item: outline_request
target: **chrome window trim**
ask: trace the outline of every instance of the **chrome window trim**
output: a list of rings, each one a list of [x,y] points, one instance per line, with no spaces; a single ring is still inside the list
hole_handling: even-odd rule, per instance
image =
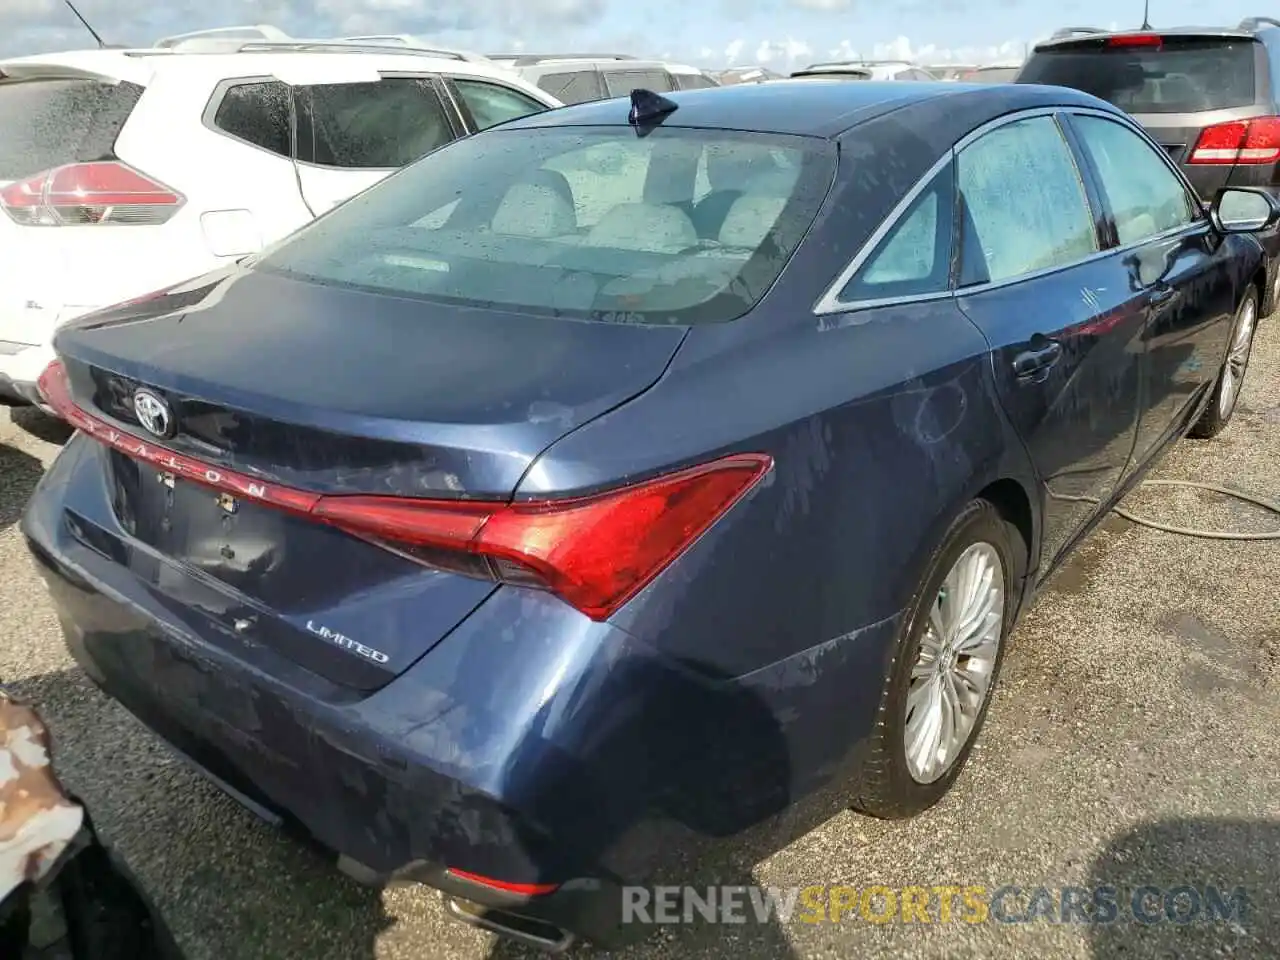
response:
[[[882,305],[886,302],[906,302],[923,298],[939,298],[951,291],[941,291],[930,294],[856,301],[842,301],[839,295],[883,240],[894,228],[919,196],[932,186],[934,179],[954,160],[954,150],[948,150],[936,161],[906,193],[856,252],[852,259],[829,286],[814,306],[813,313],[818,316],[846,312],[853,309],[862,309],[874,305]]]
[[[935,301],[952,297],[967,296],[1035,279],[1146,245],[1201,231],[1206,233],[1210,225],[1199,205],[1194,204],[1195,218],[1187,224],[1132,243],[1095,251],[1086,257],[997,281],[923,294],[849,301],[840,300],[839,295],[921,194],[932,186],[934,179],[969,145],[989,133],[1011,123],[1043,116],[1058,117],[1065,114],[1094,116],[1117,123],[1139,134],[1175,174],[1192,199],[1199,199],[1197,194],[1166,152],[1140,127],[1126,116],[1098,108],[1059,105],[1026,109],[998,117],[977,127],[959,140],[931,166],[907,192],[858,250],[851,260],[825,291],[813,308],[814,315],[822,316],[903,304]],[[1073,164],[1079,164],[1070,145],[1066,142]]]
[[[815,315],[847,312],[856,309],[865,309],[870,304],[883,305],[884,297],[873,300],[841,301],[838,295],[868,259],[888,233],[893,230],[917,197],[931,186],[934,179],[969,144],[995,129],[1011,123],[1040,116],[1056,116],[1063,108],[1055,106],[1024,109],[988,121],[966,134],[938,159],[904,195],[858,250],[851,261],[828,287],[813,309]],[[893,298],[897,302],[906,302],[926,297],[937,299],[950,291],[940,291],[932,294]]]
[[[1002,280],[956,288],[952,293],[957,299],[1014,285],[1026,281],[1041,278],[1058,272],[1094,262],[1113,255],[1125,253],[1150,244],[1165,241],[1199,232],[1208,232],[1209,227],[1207,223],[1197,221],[1135,242],[1098,251],[1091,255],[1060,265],[1056,265]]]

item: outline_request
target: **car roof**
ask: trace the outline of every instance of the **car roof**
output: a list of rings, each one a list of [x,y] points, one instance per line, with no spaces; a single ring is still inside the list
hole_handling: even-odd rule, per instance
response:
[[[277,70],[303,64],[312,72],[321,64],[334,63],[336,75],[349,65],[358,65],[362,70],[441,73],[478,78],[499,79],[530,91],[537,90],[514,73],[490,62],[442,58],[393,46],[380,48],[301,50],[293,49],[211,53],[174,51],[154,48],[77,50],[0,60],[0,74],[20,78],[24,76],[87,76],[148,85],[159,71],[179,71],[214,80],[242,76],[268,76]],[[546,92],[538,91],[539,99],[547,100]]]
[[[1148,35],[1160,37],[1173,36],[1192,38],[1203,37],[1207,39],[1231,39],[1257,41],[1261,30],[1244,30],[1239,28],[1181,26],[1159,29],[1099,30],[1095,31],[1082,28],[1071,34],[1038,42],[1033,49],[1037,51],[1068,47],[1089,46],[1091,42],[1115,36],[1129,36]]]
[[[1119,113],[1113,106],[1079,90],[1049,86],[864,81],[856,83],[812,77],[798,80],[785,79],[761,84],[738,84],[713,89],[670,92],[661,95],[677,104],[677,111],[666,118],[664,126],[730,130],[833,139],[878,116],[936,99],[967,97],[973,102],[963,116],[987,113],[990,119],[1019,109],[1042,106],[1084,106]],[[617,126],[627,124],[630,107],[627,97],[584,103],[521,118],[502,125],[504,130],[563,126]],[[968,130],[957,130],[955,140]]]

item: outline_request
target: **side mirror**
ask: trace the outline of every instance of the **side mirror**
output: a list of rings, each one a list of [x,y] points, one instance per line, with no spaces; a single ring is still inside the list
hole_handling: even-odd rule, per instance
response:
[[[1280,203],[1269,193],[1261,188],[1227,187],[1218,191],[1209,209],[1210,220],[1220,233],[1246,233],[1265,229],[1280,222]]]

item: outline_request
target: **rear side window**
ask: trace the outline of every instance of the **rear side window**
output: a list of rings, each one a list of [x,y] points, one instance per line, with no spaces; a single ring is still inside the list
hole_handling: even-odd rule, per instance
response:
[[[460,97],[472,116],[477,130],[482,130],[509,120],[546,110],[546,106],[522,93],[505,86],[475,80],[455,79],[453,83]]]
[[[213,123],[218,130],[285,157],[291,156],[289,88],[278,80],[235,84],[227,88],[215,113]]]
[[[297,158],[302,162],[339,168],[382,169],[402,167],[453,139],[454,133],[431,81],[421,78],[388,78],[374,82],[296,87],[298,123]],[[284,157],[291,157],[290,108],[291,88],[278,81],[255,81],[228,86],[212,121],[217,129]]]
[[[603,322],[694,323],[729,321],[750,310],[773,284],[808,229],[833,180],[836,148],[826,141],[698,129],[659,128],[639,139],[629,127],[500,129],[459,140],[352,199],[270,251],[254,267],[317,282],[456,304],[499,307],[535,314],[579,317]],[[703,218],[715,228],[700,234],[697,224],[698,171],[707,150],[728,156],[753,154],[752,174],[736,180],[736,195],[719,216]]]
[[[962,285],[1001,281],[1072,263],[1097,251],[1097,238],[1087,196],[1070,150],[1055,121],[1049,117],[1036,117],[1005,124],[965,148],[957,158],[957,183],[965,214],[962,248]]]
[[[848,303],[876,299],[924,295],[943,292],[949,289],[953,227],[954,172],[949,164],[918,197],[868,258],[864,265],[840,293],[840,301]]]
[[[1146,114],[1188,113],[1251,106],[1256,100],[1255,42],[1250,40],[1174,39],[1166,37],[1163,46],[1109,47],[1093,41],[1089,46],[1034,52],[1019,75],[1018,82],[1066,86],[1088,92],[1131,113]]]
[[[659,69],[639,70],[602,70],[609,97],[628,96],[634,89],[643,89],[655,92],[670,92],[673,88],[671,76],[664,70]]]
[[[423,78],[387,78],[376,82],[312,86],[298,88],[298,160],[330,167],[364,169],[396,168],[409,164],[455,138],[453,130],[432,82]]]
[[[678,89],[683,90],[713,88],[719,85],[710,78],[702,74],[698,74],[678,73],[679,74],[672,74]]]
[[[112,158],[115,141],[143,91],[143,87],[124,82],[114,85],[83,79],[43,79],[0,82],[0,181],[22,179],[57,166]]]
[[[548,74],[537,80],[537,86],[567,105],[589,102],[601,99],[605,96],[601,85],[599,76],[594,69]]]

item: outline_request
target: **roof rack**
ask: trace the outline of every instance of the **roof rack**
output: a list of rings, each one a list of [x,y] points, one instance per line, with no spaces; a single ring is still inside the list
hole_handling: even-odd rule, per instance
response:
[[[1255,30],[1261,27],[1280,27],[1280,19],[1262,16],[1245,18],[1240,23],[1238,29],[1243,30]]]
[[[181,41],[166,50],[172,53],[248,53],[293,52],[395,54],[418,55],[469,62],[486,62],[487,58],[480,55],[453,49],[422,46],[402,46],[385,43],[356,41],[344,39],[328,40],[289,39],[271,41],[196,37]]]
[[[1060,28],[1054,31],[1050,38],[1054,40],[1078,36],[1084,36],[1096,34],[1100,34],[1105,32],[1100,28],[1084,26],[1066,27]]]
[[[258,24],[205,29],[158,39],[152,46],[156,48],[174,48],[192,41],[208,40],[241,41],[255,40],[262,41],[286,41],[294,39],[288,34],[279,28],[266,24]]]
[[[487,59],[510,61],[512,66],[530,66],[549,61],[567,61],[608,60],[627,61],[639,59],[633,55],[614,53],[562,53],[558,54],[489,54]]]

